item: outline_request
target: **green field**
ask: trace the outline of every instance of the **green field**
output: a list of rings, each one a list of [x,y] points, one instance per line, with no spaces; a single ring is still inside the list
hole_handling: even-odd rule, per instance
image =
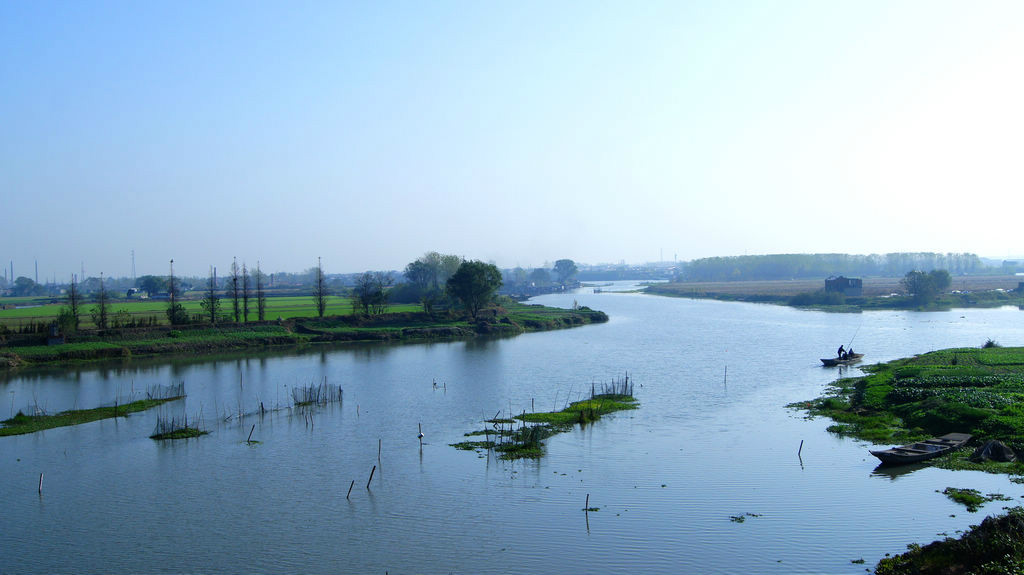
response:
[[[470,338],[480,336],[511,335],[527,332],[566,328],[607,321],[607,314],[586,308],[559,309],[519,303],[509,300],[485,310],[473,322],[456,310],[430,315],[418,310],[418,305],[393,306],[394,312],[376,315],[352,314],[351,305],[344,305],[340,297],[324,318],[312,317],[313,301],[300,297],[281,298],[274,300],[275,319],[264,322],[234,323],[226,322],[213,326],[202,322],[177,326],[161,325],[112,328],[102,331],[85,327],[67,335],[65,342],[49,345],[45,334],[34,331],[21,333],[16,323],[0,342],[0,366],[17,367],[46,364],[106,360],[125,360],[132,357],[179,354],[203,354],[236,351],[245,349],[346,342],[405,342]],[[142,306],[153,306],[152,302],[141,302]],[[38,318],[52,317],[36,312]],[[35,318],[36,326],[44,320]]]
[[[32,323],[50,323],[56,319],[61,308],[67,304],[63,301],[50,298],[0,298],[0,308],[9,308],[0,310],[0,324],[16,332],[20,326]],[[267,298],[265,316],[268,321],[317,316],[312,296],[278,296]],[[155,317],[160,325],[168,324],[166,313],[168,301],[130,300],[111,300],[109,308],[111,315],[123,309],[135,319]],[[328,299],[325,315],[330,316],[350,315],[352,311],[352,298],[335,296]],[[88,302],[81,306],[81,327],[85,329],[94,328],[89,312],[95,304]],[[199,299],[179,300],[190,316],[203,313]],[[389,312],[399,312],[418,311],[421,307],[417,304],[396,304],[389,307]],[[233,314],[232,301],[227,298],[221,298],[221,315]],[[256,321],[256,303],[254,297],[250,302],[250,321]],[[13,307],[31,305],[36,307]]]

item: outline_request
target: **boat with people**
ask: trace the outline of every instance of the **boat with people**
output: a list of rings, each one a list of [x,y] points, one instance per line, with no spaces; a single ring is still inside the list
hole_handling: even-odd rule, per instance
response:
[[[847,353],[843,357],[829,358],[821,358],[820,361],[827,367],[849,365],[859,362],[863,358],[864,354],[860,353]]]
[[[961,447],[971,439],[971,435],[963,433],[950,433],[945,435],[905,445],[882,450],[870,450],[871,454],[881,460],[883,464],[903,464],[924,461],[955,450]]]

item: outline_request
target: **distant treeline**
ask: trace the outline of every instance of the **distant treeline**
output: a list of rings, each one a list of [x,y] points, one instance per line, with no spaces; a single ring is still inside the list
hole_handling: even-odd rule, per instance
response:
[[[921,252],[860,255],[838,254],[780,254],[705,258],[691,261],[680,273],[676,281],[725,281],[811,279],[842,275],[850,277],[901,277],[910,271],[929,271],[939,269],[947,270],[951,275],[976,274],[989,270],[976,254],[962,253],[938,253]]]

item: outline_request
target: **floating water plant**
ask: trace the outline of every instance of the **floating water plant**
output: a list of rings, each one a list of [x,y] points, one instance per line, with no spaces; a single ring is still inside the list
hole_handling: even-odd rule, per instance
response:
[[[941,492],[952,500],[965,506],[969,512],[977,512],[982,504],[992,501],[1009,501],[1013,499],[1000,494],[994,493],[983,495],[978,491],[974,489],[958,488],[948,487]]]
[[[465,450],[493,450],[499,453],[502,459],[540,458],[543,454],[543,440],[558,433],[570,430],[577,424],[584,425],[595,421],[605,414],[617,411],[638,408],[638,401],[632,396],[633,385],[627,374],[625,377],[602,385],[600,390],[592,384],[590,399],[573,402],[560,411],[532,413],[524,412],[512,418],[498,418],[497,414],[485,422],[491,425],[491,429],[469,432],[466,436],[484,435],[489,438],[484,441],[467,441],[451,444],[455,448]]]
[[[761,514],[751,513],[748,512],[743,514],[734,516],[730,516],[730,521],[738,523],[744,523],[747,517],[752,517],[754,518],[761,517]]]

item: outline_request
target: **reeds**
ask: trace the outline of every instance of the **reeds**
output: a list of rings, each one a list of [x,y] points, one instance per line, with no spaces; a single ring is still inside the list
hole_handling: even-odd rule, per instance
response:
[[[320,405],[324,405],[335,402],[342,402],[343,398],[343,390],[339,385],[327,383],[326,376],[322,382],[308,386],[300,387],[293,387],[291,390],[292,398],[295,406]]]

